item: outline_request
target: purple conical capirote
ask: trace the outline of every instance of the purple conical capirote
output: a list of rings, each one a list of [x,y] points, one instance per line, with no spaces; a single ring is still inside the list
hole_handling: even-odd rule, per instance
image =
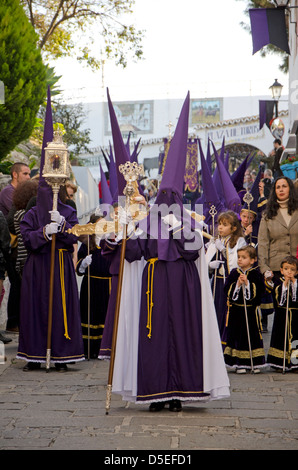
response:
[[[176,243],[172,236],[169,236],[168,228],[162,221],[160,210],[161,207],[178,208],[179,212],[178,216],[183,224],[183,218],[185,214],[183,210],[183,188],[185,168],[187,152],[188,130],[189,111],[190,97],[188,92],[181,111],[173,138],[171,142],[166,161],[161,182],[155,202],[151,207],[148,217],[142,220],[139,225],[142,230],[149,235],[150,240],[153,239],[156,244],[158,256],[158,260],[171,261],[175,261],[181,257]]]
[[[51,97],[50,88],[48,85],[47,96],[47,101],[45,119],[44,128],[42,149],[41,153],[40,168],[39,182],[37,195],[36,208],[40,225],[40,226],[44,226],[52,221],[49,212],[53,210],[53,194],[52,189],[45,179],[42,174],[45,161],[45,148],[49,142],[53,142],[53,124],[51,102]],[[66,217],[70,212],[75,210],[70,206],[62,203],[58,196],[58,204],[57,208],[61,215]]]
[[[187,150],[188,130],[190,96],[189,91],[184,102],[178,121],[173,138],[170,145],[159,190],[156,198],[156,202],[159,203],[159,199],[161,198],[164,190],[169,189],[179,195],[182,199]]]
[[[101,203],[104,204],[109,204],[111,205],[113,201],[108,183],[104,172],[100,163],[101,184],[101,194],[102,192]]]
[[[126,185],[124,176],[120,173],[119,168],[120,165],[125,163],[130,160],[128,152],[123,140],[122,136],[118,122],[112,102],[110,96],[108,88],[107,90],[108,106],[109,110],[111,127],[112,133],[114,150],[116,166],[116,170],[118,186],[118,192],[119,196],[123,196],[123,192]]]
[[[239,213],[241,209],[241,201],[239,196],[234,186],[230,176],[226,170],[224,164],[216,152],[215,155],[217,166],[218,174],[221,182],[221,186],[223,191],[224,198],[227,209],[232,210],[237,213]]]

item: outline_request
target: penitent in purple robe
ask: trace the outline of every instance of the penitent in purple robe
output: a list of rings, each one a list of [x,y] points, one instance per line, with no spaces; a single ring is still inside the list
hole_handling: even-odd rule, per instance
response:
[[[158,241],[150,238],[144,241],[143,252],[147,263],[143,273],[139,329],[139,340],[137,402],[148,403],[173,399],[179,399],[183,401],[206,400],[208,394],[204,393],[201,295],[201,287],[199,275],[195,261],[199,256],[199,249],[202,245],[200,237],[196,233],[192,234],[196,240],[196,249],[185,249],[185,239],[181,230],[181,238],[175,239],[175,231],[170,234],[169,251],[176,252],[177,256],[171,262],[159,256]]]
[[[20,324],[19,346],[17,358],[29,361],[42,363],[46,362],[49,291],[50,268],[51,262],[51,243],[44,234],[44,227],[39,223],[37,208],[33,207],[24,217],[20,227],[24,242],[28,252],[28,257],[24,267],[21,291]],[[72,208],[64,206],[65,224],[61,232],[56,234],[55,271],[54,280],[53,311],[51,354],[51,362],[58,363],[63,363],[79,361],[84,359],[84,351],[81,327],[78,291],[72,257],[73,245],[78,239],[74,236],[67,233],[67,229],[78,223],[76,213]],[[65,292],[65,303],[62,296]],[[65,312],[62,306],[65,305]]]

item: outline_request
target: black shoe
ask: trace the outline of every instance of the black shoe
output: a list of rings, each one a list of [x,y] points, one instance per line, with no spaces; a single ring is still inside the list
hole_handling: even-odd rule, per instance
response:
[[[27,371],[36,370],[40,369],[40,365],[42,365],[40,363],[30,362],[29,362],[24,366],[23,371]]]
[[[154,402],[156,403],[151,403],[149,407],[149,411],[155,412],[157,411],[161,411],[165,406],[165,402]]]
[[[178,412],[182,410],[182,408],[181,401],[179,400],[171,400],[169,404],[169,410],[171,411]]]
[[[6,344],[12,341],[12,339],[5,336],[1,333],[0,334],[0,341],[4,343],[5,344]]]
[[[68,369],[66,364],[64,363],[55,363],[56,372],[57,371],[62,372],[66,372]]]

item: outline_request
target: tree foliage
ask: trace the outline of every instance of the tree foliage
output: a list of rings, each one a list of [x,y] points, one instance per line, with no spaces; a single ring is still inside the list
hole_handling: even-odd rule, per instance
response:
[[[134,58],[140,58],[142,54],[141,42],[143,33],[135,28],[133,24],[127,24],[124,20],[126,16],[132,13],[133,0],[20,0],[23,5],[32,25],[39,36],[39,46],[45,56],[50,59],[56,59],[67,56],[75,56],[80,61],[86,63],[94,70],[100,68],[101,58],[93,55],[89,46],[94,43],[94,38],[90,32],[92,25],[97,26],[91,31],[97,31],[98,37],[102,37],[102,51],[107,58],[113,58],[117,65],[127,66],[127,56],[132,53]],[[82,38],[84,34],[86,38],[85,44]]]
[[[37,45],[38,38],[23,9],[18,0],[2,0],[0,4],[0,80],[4,83],[5,95],[4,104],[0,104],[0,161],[18,144],[29,137],[35,124],[38,110],[46,95],[46,68],[42,61],[41,53]]]
[[[63,139],[70,151],[70,158],[73,159],[78,157],[80,153],[91,153],[87,145],[91,142],[90,136],[90,129],[83,129],[83,124],[86,118],[86,115],[82,104],[68,105],[63,104],[58,101],[52,100],[52,114],[54,126],[57,126],[63,130]],[[35,129],[33,136],[34,140],[41,145],[43,136],[43,125],[45,118],[45,106],[42,106],[39,111],[38,116],[40,126]]]
[[[268,55],[272,54],[279,55],[281,59],[281,64],[280,62],[279,69],[284,73],[288,73],[288,54],[282,51],[277,47],[273,45],[269,44],[262,48],[259,52],[262,57],[266,57]],[[235,0],[237,1],[241,1],[246,3],[245,14],[249,15],[249,9],[256,8],[276,8],[276,4],[274,0],[270,1],[266,0]],[[250,25],[246,24],[242,22],[241,24],[243,28],[249,32],[251,32]],[[288,23],[288,17],[286,14],[286,20]]]

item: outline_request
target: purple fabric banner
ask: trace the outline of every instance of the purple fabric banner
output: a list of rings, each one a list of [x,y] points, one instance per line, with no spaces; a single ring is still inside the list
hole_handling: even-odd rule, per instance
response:
[[[276,8],[262,8],[250,9],[249,12],[250,17],[253,46],[253,54],[254,54],[266,45],[271,44],[275,46],[289,54],[290,52],[288,42],[288,37],[285,18],[285,7],[278,7]]]
[[[274,108],[275,102],[272,100],[259,100],[259,125],[261,130],[265,123],[270,130],[270,121],[272,120],[274,112]]]

